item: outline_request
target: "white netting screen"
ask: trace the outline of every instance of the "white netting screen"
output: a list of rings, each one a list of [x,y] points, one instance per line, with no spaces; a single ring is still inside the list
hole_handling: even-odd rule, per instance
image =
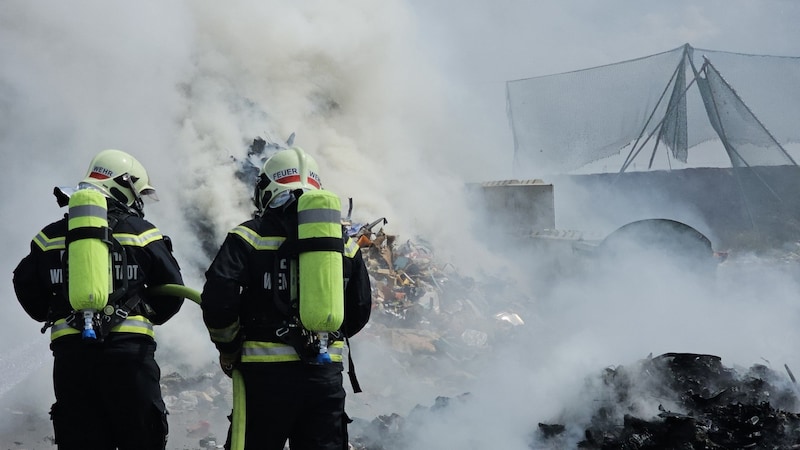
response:
[[[703,155],[693,155],[693,146],[714,140],[721,142],[718,147],[729,155],[728,165],[772,165],[795,164],[780,144],[800,142],[800,58],[740,54],[692,48],[688,44],[670,51],[619,63],[572,72],[507,82],[508,112],[514,138],[516,176],[522,178],[538,176],[549,173],[567,173],[593,162],[622,153],[621,163],[607,168],[608,172],[620,170],[635,157],[639,167],[649,167],[656,153],[667,151],[675,161],[703,166]],[[724,131],[723,140],[717,131]]]

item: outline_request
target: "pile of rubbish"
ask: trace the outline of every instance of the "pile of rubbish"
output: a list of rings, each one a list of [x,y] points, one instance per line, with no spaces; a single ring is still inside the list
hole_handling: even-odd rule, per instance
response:
[[[647,358],[631,368],[620,367],[606,370],[602,375],[602,397],[589,425],[585,431],[585,439],[578,443],[578,448],[593,449],[656,449],[675,448],[712,449],[735,448],[781,449],[800,448],[800,414],[794,413],[800,404],[796,382],[789,368],[785,366],[789,379],[760,364],[752,365],[743,375],[722,365],[720,357],[711,355],[684,353],[668,353],[654,358]],[[539,424],[541,442],[556,441],[564,425]],[[658,413],[653,417],[646,416],[640,406],[642,398],[658,402]]]
[[[439,262],[431,245],[423,240],[407,240],[400,242],[396,235],[387,234],[383,228],[373,231],[378,224],[385,225],[387,219],[381,218],[369,224],[355,224],[345,221],[348,232],[359,244],[369,273],[373,292],[373,312],[367,333],[383,337],[391,343],[391,348],[400,353],[437,355],[459,361],[471,358],[500,339],[508,338],[516,328],[525,324],[520,313],[531,300],[521,292],[509,293],[514,285],[497,280],[482,283],[461,274],[453,264]]]
[[[799,391],[793,373],[785,366],[789,378],[760,364],[753,365],[744,374],[722,365],[719,356],[685,353],[668,353],[655,357],[649,357],[632,366],[605,369],[582,397],[593,411],[589,424],[561,423],[539,423],[537,428],[531,430],[529,448],[544,449],[561,449],[565,448],[645,450],[669,449],[800,449],[800,414],[794,413],[800,405]],[[469,402],[469,394],[455,398],[439,397],[430,408],[418,406],[405,417],[395,414],[379,416],[370,422],[358,421],[351,426],[351,446],[357,450],[407,450],[418,425],[434,419],[456,403]],[[647,412],[652,405],[657,405],[654,412]],[[574,417],[566,412],[563,417]]]
[[[581,448],[586,449],[800,449],[800,392],[793,375],[787,366],[785,375],[758,363],[742,373],[722,365],[719,356],[684,353],[669,353],[654,357],[650,356],[628,367],[608,368],[592,378],[582,398],[592,413],[581,417],[568,411],[551,421],[538,423],[542,418],[532,418],[528,448],[545,449]],[[358,336],[360,343],[380,342],[381,347],[402,370],[387,369],[391,375],[419,370],[437,379],[432,384],[439,396],[442,379],[454,380],[456,370],[469,377],[470,362],[505,342],[513,341],[534,317],[530,312],[534,301],[514,283],[499,279],[482,278],[478,280],[462,274],[454,264],[440,259],[432,245],[423,239],[403,239],[384,230],[389,221],[382,217],[366,224],[352,220],[352,200],[342,223],[350,237],[358,243],[371,279],[373,302],[371,321]],[[170,416],[171,443],[178,441],[181,449],[222,448],[232,401],[232,385],[214,362],[199,373],[164,364],[161,388]],[[395,412],[368,420],[356,418],[349,428],[351,450],[402,450],[414,448],[416,430],[472,400],[468,392],[454,397],[438,396],[431,407],[417,405],[405,417]],[[237,179],[251,186],[267,153],[285,146],[256,138],[246,160],[238,161]],[[30,434],[49,433],[49,421],[44,417]],[[787,262],[795,264],[800,251],[796,246]],[[456,382],[446,387],[460,389],[463,384]],[[392,394],[377,393],[384,398]]]
[[[382,217],[370,223],[361,223],[353,220],[353,203],[351,198],[342,223],[350,237],[359,243],[369,272],[373,291],[373,311],[368,329],[364,331],[390,343],[392,349],[403,355],[434,355],[459,360],[468,359],[500,338],[508,336],[517,327],[525,323],[520,313],[531,300],[524,292],[507,292],[514,288],[512,283],[497,280],[481,283],[459,273],[453,264],[438,260],[432,246],[423,239],[401,241],[397,235],[387,234],[383,227],[389,221]],[[283,143],[257,137],[252,141],[245,159],[235,161],[237,168],[236,177],[248,186],[253,183],[263,162],[276,151],[290,147],[295,139],[293,134]]]
[[[798,388],[788,367],[789,379],[763,365],[755,365],[742,374],[722,365],[719,356],[670,352],[657,357],[649,357],[630,367],[609,368],[593,379],[592,389],[583,396],[593,412],[587,423],[571,423],[576,415],[565,412],[561,420],[530,425],[529,448],[644,449],[800,448],[800,424]],[[523,318],[533,302],[525,292],[515,291],[515,283],[488,279],[477,280],[462,274],[454,264],[440,260],[431,244],[423,239],[402,239],[385,231],[388,220],[382,217],[367,224],[352,220],[352,200],[342,222],[350,237],[359,244],[372,282],[373,310],[370,322],[359,336],[359,342],[380,342],[391,354],[391,360],[406,369],[425,369],[424,363],[437,362],[430,367],[439,370],[447,360],[467,372],[464,362],[476,360],[478,355],[515,337],[526,325]],[[451,397],[437,396],[432,407],[417,406],[405,417],[397,413],[381,415],[372,420],[357,419],[350,425],[350,447],[354,450],[395,450],[412,448],[415,430],[459,404],[471,402],[469,393]],[[230,385],[217,368],[210,368],[208,374],[189,380],[174,374],[164,378],[165,400],[171,410],[229,412],[231,401]],[[256,139],[236,176],[250,185],[267,153],[285,146]],[[199,442],[202,448],[215,448],[220,445],[208,428],[202,413],[188,421],[184,429],[192,436],[204,436]]]
[[[167,409],[170,413],[170,442],[180,441],[184,443],[181,448],[186,450],[223,448],[228,421],[227,417],[231,411],[233,400],[232,384],[215,363],[209,363],[209,365],[192,376],[186,375],[188,370],[178,370],[168,365],[163,366],[168,370],[161,378],[161,391]]]

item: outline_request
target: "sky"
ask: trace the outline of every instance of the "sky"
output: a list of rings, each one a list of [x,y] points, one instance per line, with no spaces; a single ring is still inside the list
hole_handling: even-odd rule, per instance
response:
[[[516,418],[492,424],[509,436],[508,448],[523,448],[520,436],[532,417],[556,415],[586,374],[653,353],[681,350],[721,354],[725,362],[748,365],[762,358],[800,367],[791,318],[798,315],[791,293],[798,289],[789,269],[763,271],[760,261],[726,280],[748,281],[737,288],[690,282],[652,292],[655,281],[608,287],[599,279],[555,285],[541,298],[537,293],[536,261],[528,255],[513,260],[493,250],[486,232],[478,239],[470,228],[475,209],[463,194],[464,183],[511,178],[513,143],[505,110],[505,81],[602,65],[665,51],[690,42],[694,47],[745,53],[800,56],[800,3],[788,0],[646,1],[591,0],[460,2],[347,0],[339,2],[242,1],[222,3],[210,1],[136,2],[6,0],[0,4],[0,182],[3,193],[0,271],[8,275],[0,299],[0,398],[27,378],[40,380],[31,390],[47,393],[48,341],[16,303],[10,276],[38,229],[62,215],[51,194],[54,186],[74,186],[84,175],[92,155],[105,148],[119,148],[134,154],[146,166],[161,201],[146,207],[147,218],[172,238],[188,285],[200,288],[209,259],[198,241],[198,222],[210,232],[202,237],[220,244],[227,230],[250,216],[250,187],[235,180],[233,158],[243,159],[254,136],[280,143],[296,132],[295,142],[317,158],[325,188],[354,200],[354,216],[365,222],[387,216],[389,231],[404,237],[424,236],[464,272],[479,275],[504,274],[536,297],[536,317],[529,318],[530,354],[515,361],[512,350],[499,351],[476,387],[476,408],[459,411],[461,422],[479,419],[477,411],[504,411]],[[158,331],[160,348],[192,367],[215,358],[195,306],[188,303],[177,317]],[[359,356],[359,374],[380,373],[380,355]],[[406,403],[364,406],[355,397],[353,407],[365,413],[386,413]],[[433,402],[431,391],[405,395],[407,403]],[[467,448],[481,448],[482,438],[466,433]],[[45,410],[53,399],[41,393],[34,398]],[[430,436],[452,435],[429,429]],[[661,320],[650,323],[654,308]]]

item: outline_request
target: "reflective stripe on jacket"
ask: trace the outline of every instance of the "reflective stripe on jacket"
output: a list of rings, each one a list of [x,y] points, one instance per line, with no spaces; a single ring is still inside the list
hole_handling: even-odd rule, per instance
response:
[[[111,329],[110,332],[115,333],[135,333],[147,335],[154,339],[155,335],[153,325],[148,319],[140,315],[131,315]],[[65,319],[60,319],[55,322],[51,328],[51,341],[67,335],[81,334],[81,331],[70,326]]]
[[[254,341],[244,341],[242,348],[241,362],[283,362],[300,361],[300,357],[292,346],[281,343]],[[334,341],[328,347],[328,352],[332,362],[343,362],[344,341]]]

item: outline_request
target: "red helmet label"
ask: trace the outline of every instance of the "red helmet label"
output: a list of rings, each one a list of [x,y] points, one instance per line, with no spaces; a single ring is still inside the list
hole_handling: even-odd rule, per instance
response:
[[[318,175],[318,174],[313,171],[309,171],[309,173],[307,179],[307,183],[313,186],[318,189],[319,189],[321,185],[321,181],[319,176]]]
[[[275,182],[281,184],[285,184],[301,182],[301,177],[298,168],[292,167],[275,172],[271,175],[271,179]],[[306,183],[319,189],[321,185],[321,181],[317,173],[310,170],[306,179]]]
[[[93,166],[92,170],[88,176],[89,178],[100,179],[105,179],[113,177],[113,171],[103,167],[97,166]]]
[[[281,184],[285,184],[293,182],[300,182],[300,177],[299,172],[297,168],[292,167],[275,172],[270,176],[275,182]]]

